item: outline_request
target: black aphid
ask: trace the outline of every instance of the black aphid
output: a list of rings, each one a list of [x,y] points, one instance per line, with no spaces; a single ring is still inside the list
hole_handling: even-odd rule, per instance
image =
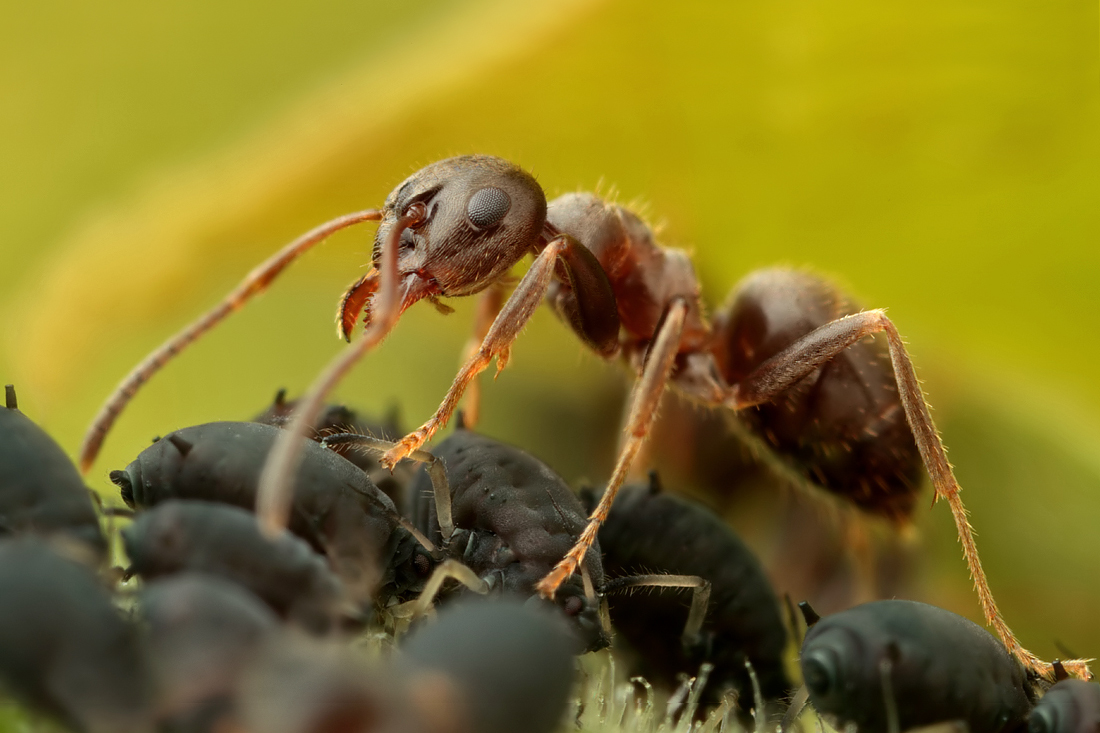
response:
[[[46,542],[33,536],[0,542],[0,682],[16,699],[78,731],[145,731],[150,720],[151,684],[136,629],[122,619],[92,570],[53,551]]]
[[[969,620],[938,607],[907,600],[885,600],[864,604],[843,612],[824,617],[811,626],[802,645],[801,667],[811,703],[819,712],[836,718],[841,724],[854,723],[861,733],[896,731],[952,720],[964,720],[972,733],[998,733],[1022,726],[1032,705],[1023,668],[994,637]]]
[[[1031,713],[1028,720],[1028,733],[1098,733],[1100,729],[1100,684],[1073,679],[1066,679],[1052,686],[1042,698]]]
[[[106,546],[89,492],[75,466],[63,450],[49,435],[17,409],[15,389],[10,385],[6,386],[6,406],[0,407],[0,536],[28,532],[50,535],[59,533],[84,543],[100,556],[106,552]]]
[[[183,574],[148,584],[141,594],[139,609],[146,626],[151,671],[156,682],[158,721],[163,730],[175,732],[214,730],[222,720],[232,715],[240,676],[265,638],[279,628],[278,619],[268,607],[250,592],[232,582],[213,576],[196,573]]]
[[[421,589],[434,564],[431,554],[402,525],[392,501],[380,491],[359,468],[314,441],[302,438],[304,458],[299,468],[289,530],[327,555],[347,587],[357,597],[369,592],[383,604],[391,597],[414,594]],[[233,505],[250,511],[254,510],[260,471],[280,429],[256,423],[216,422],[175,430],[143,451],[124,471],[113,471],[110,478],[120,487],[123,500],[133,508],[144,509],[173,498],[205,500]]]
[[[686,498],[660,492],[655,475],[648,486],[628,486],[623,489],[599,535],[608,581],[610,614],[614,628],[635,649],[639,663],[637,673],[654,682],[675,688],[681,675],[695,676],[705,661],[713,665],[701,703],[717,704],[725,690],[735,690],[743,712],[753,707],[753,691],[745,664],[749,660],[755,670],[764,699],[775,702],[791,688],[782,664],[788,636],[780,612],[779,602],[758,559],[723,520],[706,508]],[[640,572],[698,576],[710,582],[710,599],[701,630],[688,645],[680,638],[689,614],[689,593],[668,588],[629,594],[614,594],[615,578]]]
[[[131,564],[130,571],[150,580],[189,571],[215,575],[239,584],[267,603],[275,612],[314,631],[323,632],[331,629],[344,607],[344,591],[341,583],[329,568],[324,558],[301,539],[286,533],[274,538],[264,537],[253,514],[236,507],[204,501],[172,500],[139,514],[133,523],[121,532]]]
[[[560,726],[575,674],[569,630],[560,617],[516,598],[494,599],[469,598],[441,610],[436,621],[413,632],[402,646],[403,658],[418,672],[441,672],[453,686],[451,718],[457,733],[549,733]],[[411,685],[417,684],[415,671]]]

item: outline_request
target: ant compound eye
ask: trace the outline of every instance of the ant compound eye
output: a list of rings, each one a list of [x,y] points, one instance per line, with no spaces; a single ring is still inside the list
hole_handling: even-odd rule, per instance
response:
[[[493,187],[487,187],[475,192],[469,200],[467,207],[467,215],[471,224],[478,228],[486,228],[498,224],[510,210],[511,202],[509,195],[503,190]]]
[[[422,554],[417,554],[412,562],[417,573],[422,576],[427,576],[431,569],[431,563],[428,557]]]
[[[570,616],[575,616],[580,613],[584,606],[584,602],[582,598],[578,596],[572,596],[567,599],[563,605],[563,609],[566,614]]]

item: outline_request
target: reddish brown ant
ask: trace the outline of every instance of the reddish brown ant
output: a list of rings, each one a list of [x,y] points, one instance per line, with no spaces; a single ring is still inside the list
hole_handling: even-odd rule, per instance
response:
[[[304,235],[251,273],[224,302],[144,360],[110,398],[90,428],[81,455],[82,468],[88,469],[108,428],[137,389],[172,356],[267,285],[291,260],[330,233],[359,221],[379,220],[370,271],[348,289],[338,309],[339,332],[347,339],[360,312],[365,312],[366,333],[325,368],[297,408],[295,419],[273,449],[262,478],[258,509],[270,528],[285,526],[300,443],[322,408],[324,398],[354,363],[387,335],[403,311],[417,301],[483,293],[486,305],[476,327],[481,343],[460,370],[436,413],[383,457],[388,468],[417,449],[447,423],[467,387],[496,357],[498,373],[507,364],[512,343],[544,297],[590,348],[606,359],[622,355],[638,372],[624,441],[606,491],[577,544],[538,587],[548,597],[581,563],[647,435],[663,391],[669,385],[704,405],[740,411],[784,400],[811,384],[838,395],[886,380],[896,385],[870,400],[879,411],[820,410],[815,416],[834,423],[832,450],[850,449],[839,423],[854,418],[855,434],[865,439],[902,410],[938,498],[948,501],[986,620],[1009,650],[1034,672],[1050,677],[1053,668],[1022,648],[1000,616],[984,575],[957,484],[899,332],[881,309],[846,313],[830,305],[841,300],[829,284],[782,272],[741,292],[711,325],[706,318],[691,260],[685,252],[660,246],[644,222],[629,211],[588,194],[569,194],[548,205],[541,187],[531,175],[507,161],[487,156],[463,156],[437,162],[413,174],[389,195],[383,208],[340,217]],[[890,475],[904,475],[909,441],[887,430],[884,454],[895,453],[900,470],[888,467],[878,480],[861,484],[870,497],[847,496],[866,509],[902,519],[911,511],[914,485],[890,484]],[[822,381],[834,359],[880,331],[885,333],[890,363],[847,357],[856,374]],[[530,253],[534,262],[506,302],[498,292],[511,268]],[[779,450],[788,450],[775,424],[767,425]]]

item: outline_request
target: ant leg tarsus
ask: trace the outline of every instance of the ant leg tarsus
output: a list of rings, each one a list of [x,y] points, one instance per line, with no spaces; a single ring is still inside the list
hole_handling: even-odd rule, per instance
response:
[[[108,433],[121,413],[143,385],[173,358],[232,313],[240,309],[253,297],[263,292],[280,273],[298,257],[334,233],[357,223],[381,220],[381,210],[370,209],[341,216],[316,227],[293,241],[252,270],[220,303],[176,334],[147,356],[127,375],[103,404],[87,430],[80,449],[79,462],[81,472],[86,475],[93,464]]]
[[[285,429],[275,441],[260,477],[257,493],[256,513],[264,531],[270,535],[278,534],[287,525],[293,492],[293,483],[300,460],[303,442],[320,413],[327,395],[360,358],[381,342],[394,326],[401,312],[423,294],[407,292],[399,298],[397,256],[401,233],[423,217],[423,211],[399,217],[387,234],[382,245],[381,281],[375,317],[362,337],[334,358],[299,401]]]
[[[574,573],[597,537],[599,528],[606,519],[616,495],[647,436],[674,365],[688,309],[687,303],[682,299],[675,299],[670,305],[663,319],[656,338],[651,345],[642,373],[633,390],[632,405],[625,438],[612,475],[600,501],[590,516],[588,524],[571,550],[537,585],[537,589],[544,597],[552,598],[560,585]]]
[[[991,627],[1011,654],[1031,672],[1053,680],[1053,667],[1022,647],[1001,616],[981,565],[968,515],[961,499],[959,486],[947,457],[945,448],[933,421],[910,358],[898,331],[882,310],[871,310],[841,318],[817,328],[759,366],[739,383],[732,386],[725,404],[738,410],[770,401],[853,344],[866,337],[882,332],[886,335],[900,399],[920,454],[933,484],[936,499],[946,499],[952,513],[963,552],[987,625]],[[1083,659],[1062,663],[1075,674],[1088,675],[1088,667]]]
[[[475,356],[486,338],[493,323],[503,308],[505,301],[505,291],[497,283],[482,293],[478,301],[475,314],[474,331],[464,346],[460,367]],[[479,421],[481,392],[479,379],[475,377],[470,382],[466,390],[464,401],[464,416],[466,428],[475,429]]]
[[[493,358],[497,358],[497,375],[507,366],[512,344],[542,301],[553,278],[556,263],[561,252],[566,246],[576,246],[565,237],[558,237],[550,242],[535,259],[529,269],[499,312],[477,351],[461,368],[436,413],[419,428],[403,438],[381,460],[382,465],[391,470],[403,458],[413,451],[418,449],[449,421],[465,391],[473,379],[488,367]]]

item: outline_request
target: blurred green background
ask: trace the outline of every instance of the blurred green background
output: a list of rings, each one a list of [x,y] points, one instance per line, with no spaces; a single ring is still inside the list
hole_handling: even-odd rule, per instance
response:
[[[1058,640],[1079,655],[1100,656],[1100,381],[1094,378],[1100,334],[1100,58],[1096,1],[938,0],[914,4],[867,2],[678,3],[575,0],[555,3],[437,0],[249,4],[121,1],[110,3],[7,3],[0,50],[0,378],[17,385],[21,406],[74,453],[84,428],[107,393],[138,359],[227,291],[253,264],[318,221],[377,204],[406,175],[437,158],[473,151],[506,156],[536,173],[550,197],[577,188],[613,191],[663,225],[663,242],[691,249],[712,308],[750,269],[775,263],[810,267],[835,278],[869,306],[886,306],[911,347],[960,477],[996,597],[1025,644],[1049,659]],[[342,233],[296,266],[263,297],[176,361],[141,392],[109,438],[90,483],[113,496],[106,473],[127,464],[152,436],[200,421],[244,418],[262,409],[279,386],[299,393],[339,347],[331,321],[338,295],[363,272],[373,234],[368,227]],[[483,429],[531,448],[571,480],[607,475],[626,375],[622,367],[601,363],[545,311],[517,344],[511,368],[485,389]],[[470,326],[471,302],[446,319],[424,305],[409,312],[387,344],[360,366],[339,392],[347,402],[377,411],[398,403],[410,427],[430,415],[449,383]],[[946,507],[918,511],[920,573],[913,594],[973,617],[978,615]],[[766,553],[773,551],[748,516],[738,522]]]

